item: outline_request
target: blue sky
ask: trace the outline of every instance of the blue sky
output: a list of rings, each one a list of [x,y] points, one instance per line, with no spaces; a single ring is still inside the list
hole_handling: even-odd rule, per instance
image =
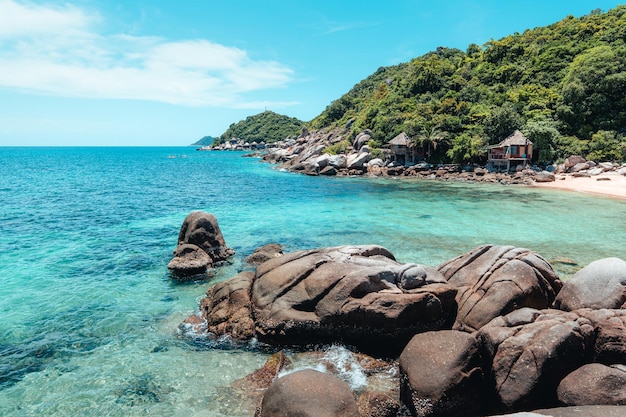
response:
[[[525,29],[548,25],[569,15],[582,16],[594,9],[610,10],[624,1],[593,0],[467,0],[391,0],[383,3],[346,0],[230,0],[142,0],[48,0],[0,0],[0,146],[96,145],[101,146],[173,146],[190,144],[205,135],[218,136],[232,123],[267,109],[309,122],[330,103],[381,66],[395,65],[442,46],[464,49],[471,43],[484,43]]]

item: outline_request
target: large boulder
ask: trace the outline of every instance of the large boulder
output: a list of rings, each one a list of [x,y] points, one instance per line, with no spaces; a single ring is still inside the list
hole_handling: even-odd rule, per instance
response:
[[[613,310],[603,309],[598,310],[588,309],[575,310],[576,314],[589,320],[595,329],[596,336],[593,348],[593,361],[607,365],[611,365],[617,363],[626,364],[626,309]]]
[[[580,163],[584,163],[587,161],[581,156],[577,155],[573,155],[569,157],[564,161],[564,164],[566,168],[570,168]]]
[[[177,248],[174,251],[174,257],[167,266],[175,275],[186,276],[193,275],[204,272],[216,263],[224,261],[234,254],[234,250],[226,246],[223,235],[218,225],[217,220],[213,214],[200,211],[194,211],[185,218],[179,232]]]
[[[254,336],[254,323],[251,310],[251,290],[254,273],[250,271],[244,271],[226,281],[217,284],[209,288],[206,296],[201,300],[200,307],[202,317],[206,320],[206,330],[216,336],[229,336],[237,340],[248,340]]]
[[[309,369],[297,371],[277,379],[270,385],[265,394],[255,417],[289,417],[293,416],[304,417],[358,417],[359,413],[356,399],[348,384],[333,376]]]
[[[342,246],[289,253],[261,264],[257,269],[252,291],[252,304],[258,338],[262,341],[274,344],[290,344],[305,345],[310,343],[341,342],[354,345],[373,353],[378,350],[399,353],[414,334],[430,330],[436,330],[450,326],[455,308],[454,297],[456,292],[435,269],[420,265],[398,263],[387,249],[373,245],[360,246]]]
[[[358,152],[365,145],[371,140],[371,136],[369,134],[365,133],[360,133],[362,134],[357,135],[354,141],[353,146],[354,150]]]
[[[524,307],[505,316],[499,317],[480,329],[478,336],[485,351],[483,356],[492,358],[491,375],[495,398],[494,403],[503,409],[512,411],[554,406],[558,405],[556,391],[559,383],[565,376],[590,360],[592,353],[595,328],[588,319],[571,312],[564,312],[556,310],[538,310]]]
[[[474,336],[465,332],[450,330],[422,333],[413,337],[402,353],[399,360],[400,372],[400,398],[411,411],[413,415],[418,417],[433,416],[449,417],[479,415],[484,397],[485,383],[479,344]]]
[[[597,260],[591,263],[573,275],[570,279],[566,281],[562,289],[556,298],[554,304],[557,309],[570,311],[582,308],[603,309],[601,308],[614,309],[626,308],[626,261],[615,257]]]
[[[571,373],[563,379],[557,389],[557,393],[559,401],[566,405],[626,405],[626,365],[620,365],[608,366],[596,363],[591,363],[580,368]]]
[[[547,171],[543,171],[536,173],[533,177],[534,181],[540,183],[550,182],[554,182],[556,179],[555,174]]]
[[[523,307],[544,308],[550,307],[563,283],[547,261],[536,253],[526,249],[504,246],[484,245],[439,266],[438,270],[442,273],[449,283],[458,288],[457,296],[458,310],[454,329],[470,331],[476,331],[494,318]]]
[[[348,155],[346,165],[349,170],[355,169],[359,169],[361,170],[366,168],[366,164],[372,159],[372,156],[368,149],[365,145],[358,154],[352,154]]]

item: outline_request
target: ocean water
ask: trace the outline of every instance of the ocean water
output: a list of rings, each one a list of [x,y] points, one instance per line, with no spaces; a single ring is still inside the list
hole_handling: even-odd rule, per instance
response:
[[[384,179],[310,177],[282,172],[239,153],[198,152],[190,148],[0,148],[0,416],[252,416],[248,402],[230,384],[261,366],[270,354],[253,346],[236,347],[191,340],[178,333],[178,324],[186,317],[197,312],[199,300],[211,284],[235,275],[242,266],[242,259],[260,245],[277,241],[288,251],[344,244],[380,244],[391,250],[401,262],[416,262],[434,266],[485,243],[516,245],[534,250],[550,260],[564,278],[591,261],[612,255],[626,259],[626,202],[574,193],[525,187]],[[194,209],[215,213],[228,245],[238,252],[230,264],[215,271],[205,280],[182,284],[171,280],[166,266],[175,247],[178,231],[185,216]]]

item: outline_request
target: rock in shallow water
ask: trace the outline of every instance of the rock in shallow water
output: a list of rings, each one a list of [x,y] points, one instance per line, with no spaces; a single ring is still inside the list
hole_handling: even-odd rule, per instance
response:
[[[170,269],[176,278],[182,278],[202,273],[212,266],[216,263],[224,261],[234,254],[234,250],[226,246],[224,238],[214,215],[199,211],[191,212],[185,219],[179,232],[178,241],[178,245],[174,252],[174,257],[168,265],[168,269]]]
[[[291,416],[306,417],[354,417],[359,416],[357,401],[348,384],[330,375],[312,370],[302,370],[284,376],[276,380],[270,385],[263,398],[260,408],[254,417],[287,417]]]

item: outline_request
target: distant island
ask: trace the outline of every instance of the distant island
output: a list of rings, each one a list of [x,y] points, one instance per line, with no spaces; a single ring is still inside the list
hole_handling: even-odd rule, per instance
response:
[[[619,6],[607,12],[598,9],[580,18],[570,16],[552,25],[531,29],[480,45],[472,44],[465,50],[442,47],[402,64],[380,68],[330,104],[313,120],[305,122],[266,111],[231,125],[214,143],[219,144],[236,138],[245,142],[270,143],[299,135],[303,129],[320,132],[345,129],[344,142],[333,144],[337,149],[351,146],[357,136],[364,131],[369,135],[368,146],[375,153],[388,148],[391,140],[404,134],[415,153],[428,163],[486,164],[489,148],[518,130],[535,145],[531,163],[544,165],[562,162],[571,155],[580,155],[589,160],[626,162],[626,6]]]
[[[199,140],[191,144],[190,146],[195,146],[204,147],[209,146],[213,144],[215,140],[215,138],[211,136],[204,136]]]

